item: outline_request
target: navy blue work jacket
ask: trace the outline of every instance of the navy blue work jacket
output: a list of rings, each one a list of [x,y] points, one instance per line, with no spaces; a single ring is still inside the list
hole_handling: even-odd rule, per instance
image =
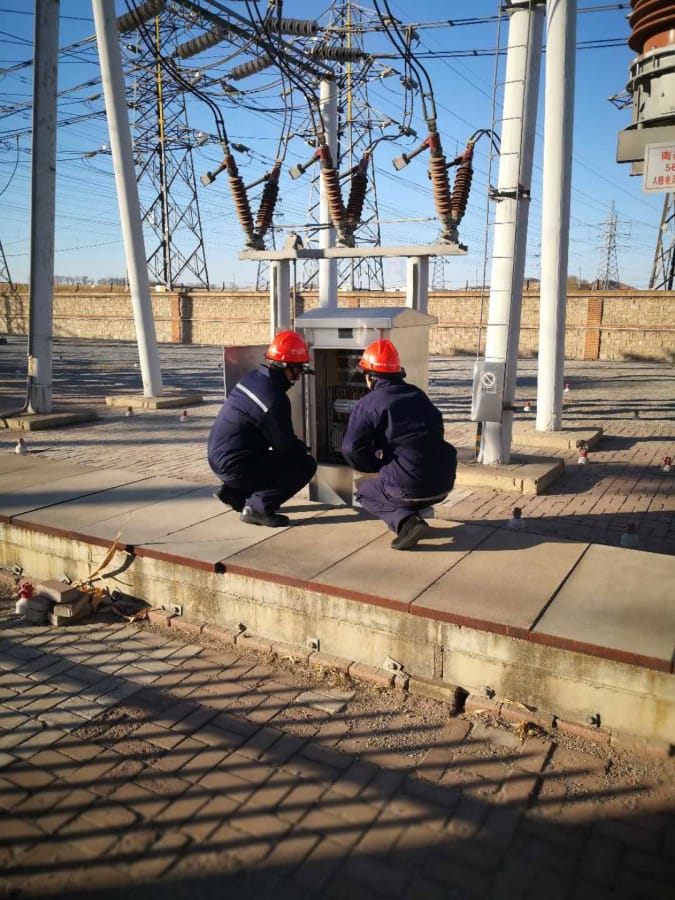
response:
[[[260,457],[270,449],[291,454],[307,454],[307,447],[294,433],[291,414],[291,406],[287,392],[292,385],[287,379],[283,370],[261,364],[258,368],[245,375],[230,393],[215,419],[208,440],[208,460],[212,469],[222,477],[236,478],[242,471],[241,467],[256,457]]]
[[[451,490],[454,483],[456,464],[456,449],[444,440],[442,415],[420,388],[406,383],[402,378],[376,379],[374,388],[357,403],[351,412],[341,451],[350,466],[361,472],[379,472],[383,482],[402,489],[410,496],[428,497]]]

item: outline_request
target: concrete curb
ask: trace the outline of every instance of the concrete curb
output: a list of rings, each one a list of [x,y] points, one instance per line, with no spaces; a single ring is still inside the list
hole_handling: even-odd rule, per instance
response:
[[[501,700],[469,692],[459,686],[413,676],[407,673],[368,665],[327,653],[300,648],[285,642],[275,641],[244,631],[239,627],[226,628],[208,623],[196,623],[161,609],[150,609],[146,620],[155,626],[166,627],[186,635],[203,634],[224,644],[282,659],[291,657],[306,664],[338,671],[356,680],[372,684],[384,689],[390,688],[444,702],[450,705],[452,714],[466,713],[471,714],[485,713],[509,723],[534,724],[554,737],[556,732],[567,734],[603,745],[664,758],[673,756],[673,745],[661,740],[616,733],[597,727],[560,719],[554,715],[505,699]]]

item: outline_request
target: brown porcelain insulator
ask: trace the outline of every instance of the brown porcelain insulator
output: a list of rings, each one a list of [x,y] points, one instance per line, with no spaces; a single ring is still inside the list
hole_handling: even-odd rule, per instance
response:
[[[247,194],[243,179],[239,176],[231,176],[230,174],[229,179],[230,188],[238,218],[244,232],[249,239],[253,233],[253,219]]]
[[[279,191],[278,180],[278,173],[273,171],[263,188],[259,209],[255,225],[256,234],[260,239],[265,235],[272,222],[274,211],[278,196]]]
[[[452,198],[449,183],[446,160],[444,155],[440,154],[430,156],[429,164],[434,196],[436,211],[439,218],[443,223],[448,222],[452,215]]]
[[[465,213],[468,201],[473,175],[472,159],[465,159],[457,168],[454,185],[452,193],[452,200],[451,213],[455,225],[459,224]]]
[[[366,195],[368,181],[367,174],[358,170],[352,177],[349,197],[346,209],[346,222],[353,228],[360,222]]]
[[[249,240],[253,237],[253,219],[246,189],[243,179],[239,175],[235,160],[230,154],[224,160],[227,169],[230,188],[234,203],[236,212],[243,230]]]
[[[327,195],[330,213],[333,224],[337,228],[341,227],[344,222],[346,212],[342,198],[338,172],[333,166],[323,166],[321,170],[321,174]]]
[[[633,13],[629,17],[629,23],[633,29],[628,39],[628,44],[632,50],[640,54],[675,42],[675,3],[671,0],[632,0]]]

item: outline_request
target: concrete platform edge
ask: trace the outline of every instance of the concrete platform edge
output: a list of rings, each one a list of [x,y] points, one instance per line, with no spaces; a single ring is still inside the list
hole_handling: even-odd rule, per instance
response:
[[[551,458],[546,464],[539,463],[532,466],[532,471],[528,472],[528,466],[521,463],[517,465],[498,467],[460,461],[457,466],[456,487],[488,488],[497,491],[511,492],[523,495],[537,495],[543,493],[545,489],[562,475],[565,469],[564,459]]]
[[[524,447],[563,451],[575,449],[578,441],[584,441],[590,450],[595,449],[601,441],[603,436],[603,428],[563,428],[556,431],[545,432],[536,430],[534,423],[518,422],[514,425],[513,440],[514,444]]]
[[[7,428],[11,430],[29,431],[46,430],[52,428],[60,428],[67,425],[72,425],[95,420],[98,416],[95,410],[82,409],[71,411],[65,411],[41,414],[23,414],[6,417]]]
[[[675,680],[672,674],[624,662],[454,623],[445,622],[334,595],[313,586],[312,590],[233,572],[220,574],[159,559],[116,553],[101,583],[157,605],[182,603],[188,621],[201,629],[206,622],[229,630],[244,622],[248,634],[304,648],[309,636],[320,636],[322,652],[381,670],[386,657],[401,661],[409,678],[445,685],[461,685],[466,692],[475,693],[488,684],[496,695],[549,713],[559,719],[580,723],[597,716],[606,731],[632,735],[639,739],[675,743]],[[10,524],[0,525],[0,562],[4,565],[18,564],[41,578],[62,578],[65,570],[73,580],[85,579],[100,563],[103,549],[86,542],[51,535]]]
[[[198,393],[170,393],[157,397],[146,397],[138,395],[105,396],[105,402],[107,406],[117,408],[146,409],[168,409],[199,404],[203,402],[203,395]]]

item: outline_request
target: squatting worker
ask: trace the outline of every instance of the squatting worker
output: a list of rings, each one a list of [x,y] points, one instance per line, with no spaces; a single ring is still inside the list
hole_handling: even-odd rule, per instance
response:
[[[401,366],[398,351],[390,340],[379,340],[366,347],[358,367],[364,372],[369,393],[359,400],[351,412],[342,447],[343,456],[353,468],[362,472],[378,472],[378,478],[363,480],[358,486],[356,496],[362,507],[385,522],[396,535],[391,545],[395,550],[409,550],[432,531],[418,511],[444,499],[454,485],[457,458],[455,448],[444,440],[442,415],[421,389],[405,382],[405,371]]]
[[[279,507],[307,484],[316,471],[316,462],[305,445],[294,433],[291,415],[291,405],[287,393],[304,372],[311,373],[309,353],[305,341],[295,331],[284,331],[276,335],[265,354],[267,362],[244,376],[230,393],[214,421],[208,440],[208,460],[210,467],[223,483],[217,495],[221,501],[241,513],[240,520],[246,523],[280,528],[289,524],[288,516],[278,514]]]

